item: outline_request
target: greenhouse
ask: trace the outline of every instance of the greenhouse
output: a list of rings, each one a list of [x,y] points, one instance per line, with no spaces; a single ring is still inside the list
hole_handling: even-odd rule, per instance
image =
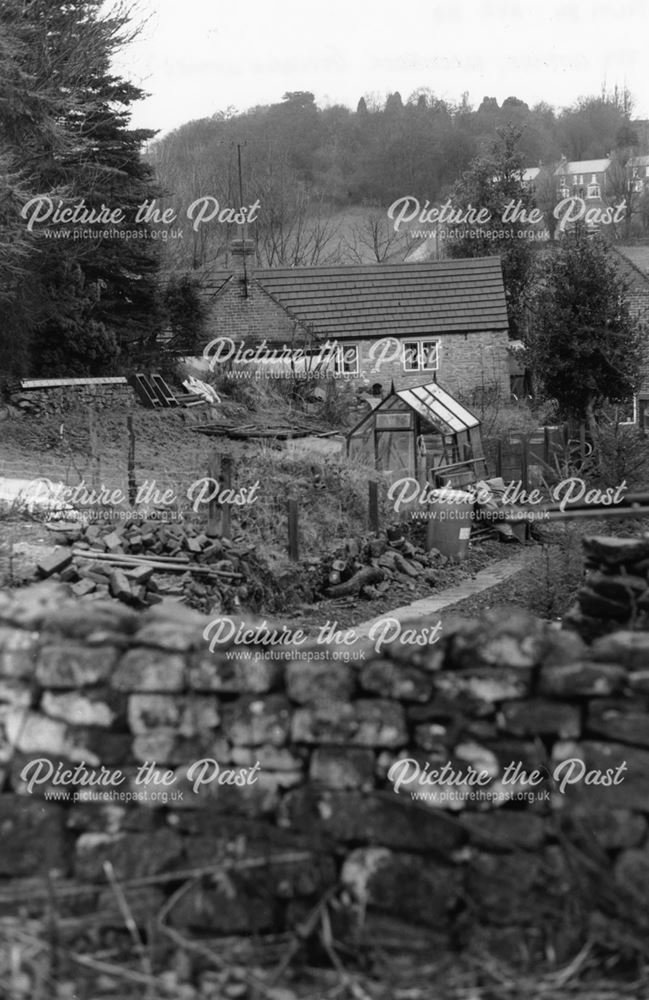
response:
[[[349,457],[363,464],[372,465],[379,471],[390,473],[392,477],[414,476],[422,482],[460,487],[484,478],[486,474],[479,419],[436,383],[432,383],[392,392],[348,434],[347,451]]]

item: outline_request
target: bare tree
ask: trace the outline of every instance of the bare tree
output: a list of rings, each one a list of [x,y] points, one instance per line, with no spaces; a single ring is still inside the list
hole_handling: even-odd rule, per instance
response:
[[[351,228],[349,236],[344,238],[343,245],[345,255],[352,262],[357,264],[395,262],[403,262],[413,247],[415,242],[407,230],[396,232],[384,213],[371,212]]]

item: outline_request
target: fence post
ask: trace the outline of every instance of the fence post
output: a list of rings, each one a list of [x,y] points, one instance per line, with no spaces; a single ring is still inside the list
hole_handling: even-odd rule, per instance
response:
[[[500,437],[497,442],[496,449],[496,475],[498,478],[502,478],[503,460],[503,447],[502,440]]]
[[[127,469],[129,503],[134,506],[137,494],[137,487],[135,477],[135,435],[133,421],[133,416],[129,415],[127,418],[128,438],[129,436],[128,446]]]
[[[207,527],[206,532],[208,537],[215,537],[219,535],[220,522],[219,513],[220,509],[216,496],[208,502]],[[212,483],[218,482],[219,473],[218,470],[218,456],[215,450],[210,453],[208,464],[208,477]]]
[[[378,483],[375,481],[369,481],[369,527],[371,532],[378,534],[379,530],[378,490]]]
[[[221,479],[219,485],[221,489],[230,489],[232,482],[232,458],[229,456],[224,456],[221,461]],[[221,514],[221,537],[230,539],[231,535],[231,504],[227,503],[220,506]]]
[[[288,551],[289,559],[295,561],[299,561],[299,546],[298,523],[298,503],[297,499],[288,499]]]
[[[529,438],[526,436],[521,436],[521,475],[522,487],[525,491],[529,491],[529,477],[528,473],[529,467]]]

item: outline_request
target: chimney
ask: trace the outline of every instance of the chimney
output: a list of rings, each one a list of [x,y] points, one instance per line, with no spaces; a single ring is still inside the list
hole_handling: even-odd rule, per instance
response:
[[[253,266],[253,259],[256,247],[256,243],[253,239],[243,238],[236,238],[230,242],[231,266],[233,273],[241,279],[244,286],[244,295],[248,298],[248,293],[250,276]]]

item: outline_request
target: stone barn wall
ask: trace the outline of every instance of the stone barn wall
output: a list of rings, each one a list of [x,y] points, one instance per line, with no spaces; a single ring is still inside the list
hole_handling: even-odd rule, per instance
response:
[[[4,782],[0,802],[0,914],[41,912],[51,890],[63,915],[121,923],[103,864],[110,860],[138,920],[155,913],[184,879],[190,880],[167,914],[170,925],[215,935],[276,932],[294,928],[329,890],[336,889],[335,934],[385,947],[393,940],[420,939],[426,949],[487,947],[521,964],[553,953],[560,959],[573,955],[590,934],[603,937],[609,921],[645,909],[649,886],[649,633],[619,628],[587,644],[577,633],[558,630],[515,608],[489,612],[481,619],[447,619],[439,642],[424,647],[401,645],[348,662],[333,655],[344,647],[303,646],[297,652],[253,643],[209,650],[204,619],[189,610],[160,604],[142,616],[115,602],[73,603],[65,584],[44,584],[0,598],[0,767]],[[408,758],[411,775],[450,765],[465,781],[454,785],[404,784],[397,793],[386,775],[398,758]],[[590,551],[598,582],[621,574],[608,549]],[[505,769],[514,763],[541,775],[536,785],[506,783]],[[492,776],[487,794],[470,780],[469,765]],[[649,542],[639,541],[632,555],[636,566],[649,555]],[[444,802],[413,799],[411,793],[436,791]],[[583,765],[583,781],[560,788],[562,776],[576,777]]]

